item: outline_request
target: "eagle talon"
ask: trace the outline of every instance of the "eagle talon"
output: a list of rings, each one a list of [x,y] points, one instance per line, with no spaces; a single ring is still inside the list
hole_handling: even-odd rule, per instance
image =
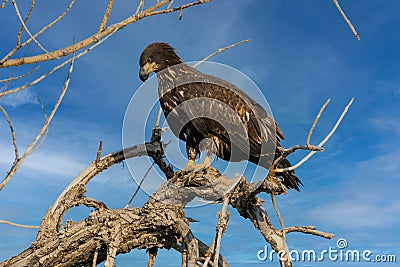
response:
[[[185,171],[190,172],[196,173],[207,170],[210,166],[211,161],[211,157],[207,155],[202,163],[196,165],[195,163],[194,165],[194,160],[189,160],[185,167]]]
[[[184,170],[189,173],[189,172],[192,173],[196,173],[207,170],[210,166],[209,165],[197,164],[199,165],[195,165],[187,166],[185,167]]]

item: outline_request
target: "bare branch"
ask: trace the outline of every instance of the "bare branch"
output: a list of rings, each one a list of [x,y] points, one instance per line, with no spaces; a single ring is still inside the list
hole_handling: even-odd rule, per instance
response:
[[[114,267],[114,261],[117,251],[117,247],[115,246],[109,246],[107,250],[107,256],[106,261],[104,265],[104,267]]]
[[[330,233],[326,233],[318,230],[317,231],[315,226],[294,226],[290,227],[286,227],[284,232],[287,233],[296,232],[300,232],[305,234],[309,234],[319,236],[328,239],[332,239],[334,236],[334,234]]]
[[[183,14],[183,10],[181,6],[179,13],[179,18],[177,19],[182,20]]]
[[[354,100],[354,96],[344,109],[341,115],[331,130],[327,135],[316,147],[322,148],[323,146],[330,138],[336,130],[340,124],[347,112],[349,108],[352,104]],[[276,169],[273,171],[277,172],[281,172],[290,171],[295,169],[299,167],[303,164],[313,155],[318,151],[310,151],[304,158],[294,165],[290,167],[281,169]]]
[[[183,258],[182,259],[182,263],[184,262],[186,263],[186,267],[195,267],[197,262],[199,258],[199,250],[198,243],[197,239],[193,236],[192,232],[189,227],[188,223],[181,220],[179,220],[176,225],[177,229],[180,233],[181,234],[185,250],[183,251],[186,252],[182,254]]]
[[[136,10],[135,15],[139,13],[141,9],[143,12],[144,4],[144,0],[140,0],[139,4],[138,5]],[[173,2],[172,0],[171,3]]]
[[[277,216],[282,230],[285,229],[284,222],[282,217],[277,206],[275,198],[274,193],[272,193],[270,194],[272,205],[273,203],[273,206]]]
[[[101,23],[98,31],[103,31],[105,29],[110,13],[113,6],[114,0],[109,0],[108,3],[103,19]]]
[[[174,0],[171,0],[171,1],[167,7],[166,9],[170,9],[174,2]]]
[[[102,151],[102,141],[100,140],[99,146],[97,151],[96,158],[96,162],[99,162],[100,160],[101,155]]]
[[[70,81],[70,77],[73,70],[74,57],[73,57],[71,62],[66,81],[65,82],[61,93],[55,104],[53,109],[46,121],[37,135],[33,141],[28,147],[24,153],[21,158],[19,158],[17,162],[13,165],[11,169],[0,185],[0,191],[2,190],[7,183],[13,176],[15,173],[19,168],[26,158],[27,156],[31,154],[32,150],[47,130],[51,121],[53,118],[68,88]]]
[[[11,222],[10,221],[0,220],[0,224],[6,224],[17,227],[31,229],[37,229],[40,227],[38,226],[25,225]]]
[[[329,97],[327,100],[321,108],[316,117],[311,128],[310,129],[309,133],[307,137],[306,144],[307,147],[311,147],[310,140],[315,127],[327,105],[330,103],[331,99]]]
[[[271,193],[270,195],[273,206],[277,216],[282,230],[281,231],[280,244],[281,242],[281,250],[283,250],[287,253],[281,257],[279,259],[281,263],[281,266],[286,266],[291,267],[292,265],[292,261],[290,257],[291,256],[285,255],[289,253],[289,249],[287,245],[286,238],[286,234],[284,230],[285,229],[284,222],[284,221],[277,206],[275,197],[274,193]]]
[[[206,255],[206,259],[205,259],[202,267],[207,267],[211,259],[211,258],[213,255],[214,247],[215,249],[216,235],[213,239],[213,240],[209,248],[205,254]]]
[[[25,25],[26,24],[34,8],[35,4],[35,0],[32,0],[31,3],[30,9],[24,20]],[[17,47],[20,43],[20,39],[24,28],[24,26],[22,25],[18,33],[17,38]]]
[[[25,85],[18,87],[14,89],[5,91],[0,93],[0,98],[6,95],[12,94],[20,91],[30,87],[38,83],[50,75],[57,70],[63,67],[69,63],[73,60],[77,59],[89,52],[96,47],[108,39],[112,34],[110,34],[95,44],[85,50],[77,55],[69,59],[58,65],[45,74],[44,74],[38,78],[31,82]]]
[[[45,26],[34,35],[35,38],[42,34],[47,30],[52,27],[52,26],[58,22],[63,18],[64,18],[66,14],[70,11],[73,6],[75,2],[75,0],[71,0],[70,4],[67,7],[59,16],[47,25]],[[30,43],[33,39],[29,39],[20,46],[25,46],[25,45]],[[1,60],[0,62],[2,62]]]
[[[345,21],[348,25],[351,30],[358,41],[360,41],[360,37],[355,28],[347,17],[346,15],[340,6],[338,0],[333,0],[333,4],[334,3],[341,14]]]
[[[306,146],[298,145],[293,146],[287,149],[284,149],[282,153],[279,157],[275,159],[271,167],[271,172],[270,170],[269,176],[273,176],[273,172],[279,172],[275,170],[276,166],[284,159],[289,155],[297,150],[319,151],[324,151],[324,148],[316,146],[310,144],[310,140],[315,127],[320,118],[322,113],[330,102],[330,98],[328,98],[326,102],[324,104],[320,109],[314,121],[312,126],[309,131],[306,142]]]
[[[150,248],[149,250],[148,248],[149,256],[148,265],[146,266],[150,267],[153,267],[157,254],[158,250],[157,248]]]
[[[88,197],[83,195],[79,195],[75,204],[76,205],[84,205],[88,207],[94,208],[97,210],[104,209],[108,209],[107,205],[102,202]]]
[[[34,33],[33,37],[36,38],[48,29],[58,22],[67,14],[74,4],[76,0],[72,0],[71,2],[64,12],[54,20],[50,23],[44,27],[35,34]],[[16,46],[6,55],[0,60],[0,67],[1,67],[3,63],[7,61],[13,54],[21,48],[32,42],[33,40],[34,39],[30,38],[28,40],[23,43]],[[22,65],[20,64],[16,64],[16,66],[18,65]],[[25,58],[25,57],[26,56],[22,57]]]
[[[135,191],[130,199],[124,208],[129,208],[129,207],[134,199],[141,188],[142,185],[144,181],[147,177],[153,167],[155,163],[154,161],[149,168],[148,168],[143,177],[139,183]]]
[[[245,40],[240,41],[225,47],[221,48],[220,48],[216,51],[209,55],[193,65],[194,68],[198,67],[199,65],[208,60],[212,57],[224,51],[232,48],[239,45],[250,41],[249,39],[245,39]]]
[[[3,0],[3,2],[4,3],[0,4],[0,10],[2,7],[3,9],[6,4],[7,4],[8,0]]]
[[[230,201],[230,199],[229,194],[228,194],[224,196],[224,199],[222,207],[222,208],[218,215],[219,218],[217,226],[217,232],[215,237],[216,241],[215,244],[216,244],[215,248],[214,257],[214,266],[218,265],[220,249],[222,236],[226,230],[226,229],[229,219],[228,205]]]
[[[99,248],[96,248],[93,258],[92,267],[96,267],[97,263],[97,260],[98,256]]]
[[[8,114],[4,108],[0,105],[0,109],[4,115],[9,126],[11,134],[13,144],[14,148],[14,151],[15,157],[13,165],[18,161],[19,157],[18,147],[17,144],[15,133],[12,123],[12,122]]]
[[[40,66],[36,66],[35,68],[24,74],[16,77],[12,77],[5,79],[0,79],[0,82],[9,82],[15,80],[24,78],[40,68]]]
[[[162,112],[162,108],[160,106],[156,121],[155,126],[155,128],[159,128],[159,124]]]
[[[32,149],[31,154],[32,154],[38,150],[44,142],[46,140],[49,130],[49,128],[47,128],[41,138],[39,143]],[[42,110],[45,120],[49,119],[48,118],[48,117],[45,110],[44,105],[38,96],[37,99]]]
[[[209,1],[200,0],[186,4],[176,8],[160,10],[156,11],[157,9],[170,2],[172,0],[163,0],[156,3],[156,4],[140,13],[135,15],[133,15],[118,23],[111,25],[100,32],[98,32],[87,38],[81,41],[69,46],[47,53],[34,56],[26,57],[15,59],[8,59],[9,57],[5,56],[6,60],[0,60],[0,68],[4,68],[17,65],[24,64],[29,64],[51,60],[55,57],[60,57],[68,55],[77,51],[92,44],[97,42],[106,36],[114,33],[130,24],[131,24],[146,17],[152,16],[160,14],[166,14],[178,11],[182,8],[183,9],[189,8],[196,5],[204,4]]]
[[[31,38],[37,45],[40,49],[41,49],[46,53],[52,56],[52,57],[56,57],[55,56],[42,46],[37,40],[31,33],[27,27],[23,19],[22,18],[17,5],[16,0],[12,0],[12,5],[13,5],[19,20],[20,20],[21,23],[23,28],[24,28],[27,33]],[[18,41],[19,43],[19,39],[18,37]]]

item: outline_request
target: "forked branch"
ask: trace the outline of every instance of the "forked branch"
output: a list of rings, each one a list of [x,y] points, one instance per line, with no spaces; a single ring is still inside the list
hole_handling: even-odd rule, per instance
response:
[[[346,106],[340,116],[331,130],[319,144],[315,146],[309,144],[309,139],[310,139],[316,124],[320,117],[322,112],[325,108],[328,103],[329,103],[330,99],[328,99],[326,103],[322,106],[311,128],[307,138],[307,143],[305,146],[297,145],[284,150],[283,154],[278,158],[274,161],[272,166],[275,167],[281,160],[297,150],[310,150],[310,152],[302,159],[291,167],[283,168],[270,168],[275,172],[281,172],[290,171],[294,170],[299,167],[307,161],[314,154],[319,151],[323,151],[323,146],[330,138],[334,133],[342,121],[348,111],[354,100],[353,97]]]

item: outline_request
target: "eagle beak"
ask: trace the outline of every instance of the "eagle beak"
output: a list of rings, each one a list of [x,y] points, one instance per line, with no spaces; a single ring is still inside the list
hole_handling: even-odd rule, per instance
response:
[[[144,82],[148,79],[149,75],[149,74],[146,73],[143,69],[144,68],[140,68],[139,76],[142,82]]]
[[[156,63],[152,62],[153,63],[147,63],[140,68],[139,76],[142,81],[145,82],[148,78],[150,73],[154,72],[155,71],[157,66]]]

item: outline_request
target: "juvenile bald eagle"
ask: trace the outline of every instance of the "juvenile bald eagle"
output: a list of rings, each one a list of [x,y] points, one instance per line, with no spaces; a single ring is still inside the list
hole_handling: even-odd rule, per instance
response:
[[[221,159],[228,161],[236,161],[247,160],[268,169],[272,161],[281,155],[282,151],[279,140],[284,138],[282,131],[278,128],[275,122],[260,105],[253,100],[244,92],[232,84],[222,79],[205,74],[184,63],[169,44],[157,42],[146,47],[140,57],[140,80],[146,81],[150,73],[156,72],[158,81],[158,90],[160,103],[169,126],[175,135],[185,142],[188,159],[187,167],[193,167],[195,159],[200,153],[200,142],[206,141],[207,154],[206,158],[201,166],[207,166],[210,162],[211,152]],[[303,184],[295,175],[293,171],[274,174],[282,179],[283,184],[288,188],[299,190],[299,186]],[[292,165],[285,159],[276,167],[283,168]]]

